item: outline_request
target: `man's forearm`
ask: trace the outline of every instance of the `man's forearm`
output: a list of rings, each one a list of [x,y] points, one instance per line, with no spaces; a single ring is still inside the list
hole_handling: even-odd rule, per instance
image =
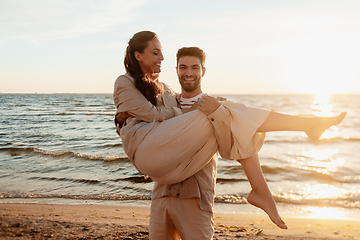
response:
[[[232,134],[230,128],[230,122],[229,114],[228,110],[225,107],[221,106],[211,114],[208,117],[214,128],[214,133],[217,140],[219,146],[219,150],[218,151],[223,158],[230,159],[230,155],[233,144],[233,139]]]

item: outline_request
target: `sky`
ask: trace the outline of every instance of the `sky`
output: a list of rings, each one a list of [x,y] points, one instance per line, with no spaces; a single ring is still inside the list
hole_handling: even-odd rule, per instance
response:
[[[210,94],[236,94],[351,93],[360,94],[360,0],[245,0],[201,1],[137,0],[0,0],[0,93],[112,93],[114,82],[118,76],[124,73],[123,59],[128,40],[138,31],[149,30],[157,32],[163,47],[164,59],[160,79],[176,91],[180,91],[175,69],[176,63],[175,58],[176,50],[184,46],[197,46],[203,49],[207,54],[206,73],[202,82],[202,90]]]

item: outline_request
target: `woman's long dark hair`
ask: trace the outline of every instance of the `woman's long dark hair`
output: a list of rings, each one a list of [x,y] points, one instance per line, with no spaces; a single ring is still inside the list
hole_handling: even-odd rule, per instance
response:
[[[161,94],[163,91],[161,84],[157,81],[154,81],[151,79],[149,74],[144,74],[141,69],[140,65],[134,55],[135,52],[143,53],[144,49],[148,46],[149,41],[153,40],[154,38],[158,38],[154,32],[148,31],[142,31],[137,33],[129,40],[124,59],[124,64],[126,71],[130,76],[134,78],[136,87],[146,98],[149,102],[150,101],[155,107],[157,103],[157,95]]]

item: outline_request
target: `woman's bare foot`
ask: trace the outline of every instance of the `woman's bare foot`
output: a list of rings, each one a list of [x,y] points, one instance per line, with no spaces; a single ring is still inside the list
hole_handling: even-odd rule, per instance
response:
[[[310,119],[309,127],[308,128],[305,132],[310,139],[312,140],[316,140],[320,138],[321,136],[328,128],[332,126],[337,125],[344,119],[347,113],[343,111],[340,115],[333,117],[315,117]]]
[[[248,196],[247,199],[249,203],[265,211],[273,223],[277,225],[279,228],[286,229],[288,228],[284,221],[281,218],[277,210],[275,202],[271,194],[268,195],[270,196],[264,196],[257,193],[256,191],[252,190]]]

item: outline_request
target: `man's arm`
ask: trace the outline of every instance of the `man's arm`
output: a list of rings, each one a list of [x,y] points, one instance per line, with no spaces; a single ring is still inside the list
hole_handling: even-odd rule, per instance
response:
[[[230,130],[230,117],[223,117],[230,114],[226,108],[221,105],[219,101],[216,98],[206,95],[199,101],[199,110],[203,112],[208,118],[210,122],[214,128],[214,133],[218,143],[219,147],[219,152],[222,158],[231,159],[230,154],[232,147],[233,143],[233,139],[232,134]]]

